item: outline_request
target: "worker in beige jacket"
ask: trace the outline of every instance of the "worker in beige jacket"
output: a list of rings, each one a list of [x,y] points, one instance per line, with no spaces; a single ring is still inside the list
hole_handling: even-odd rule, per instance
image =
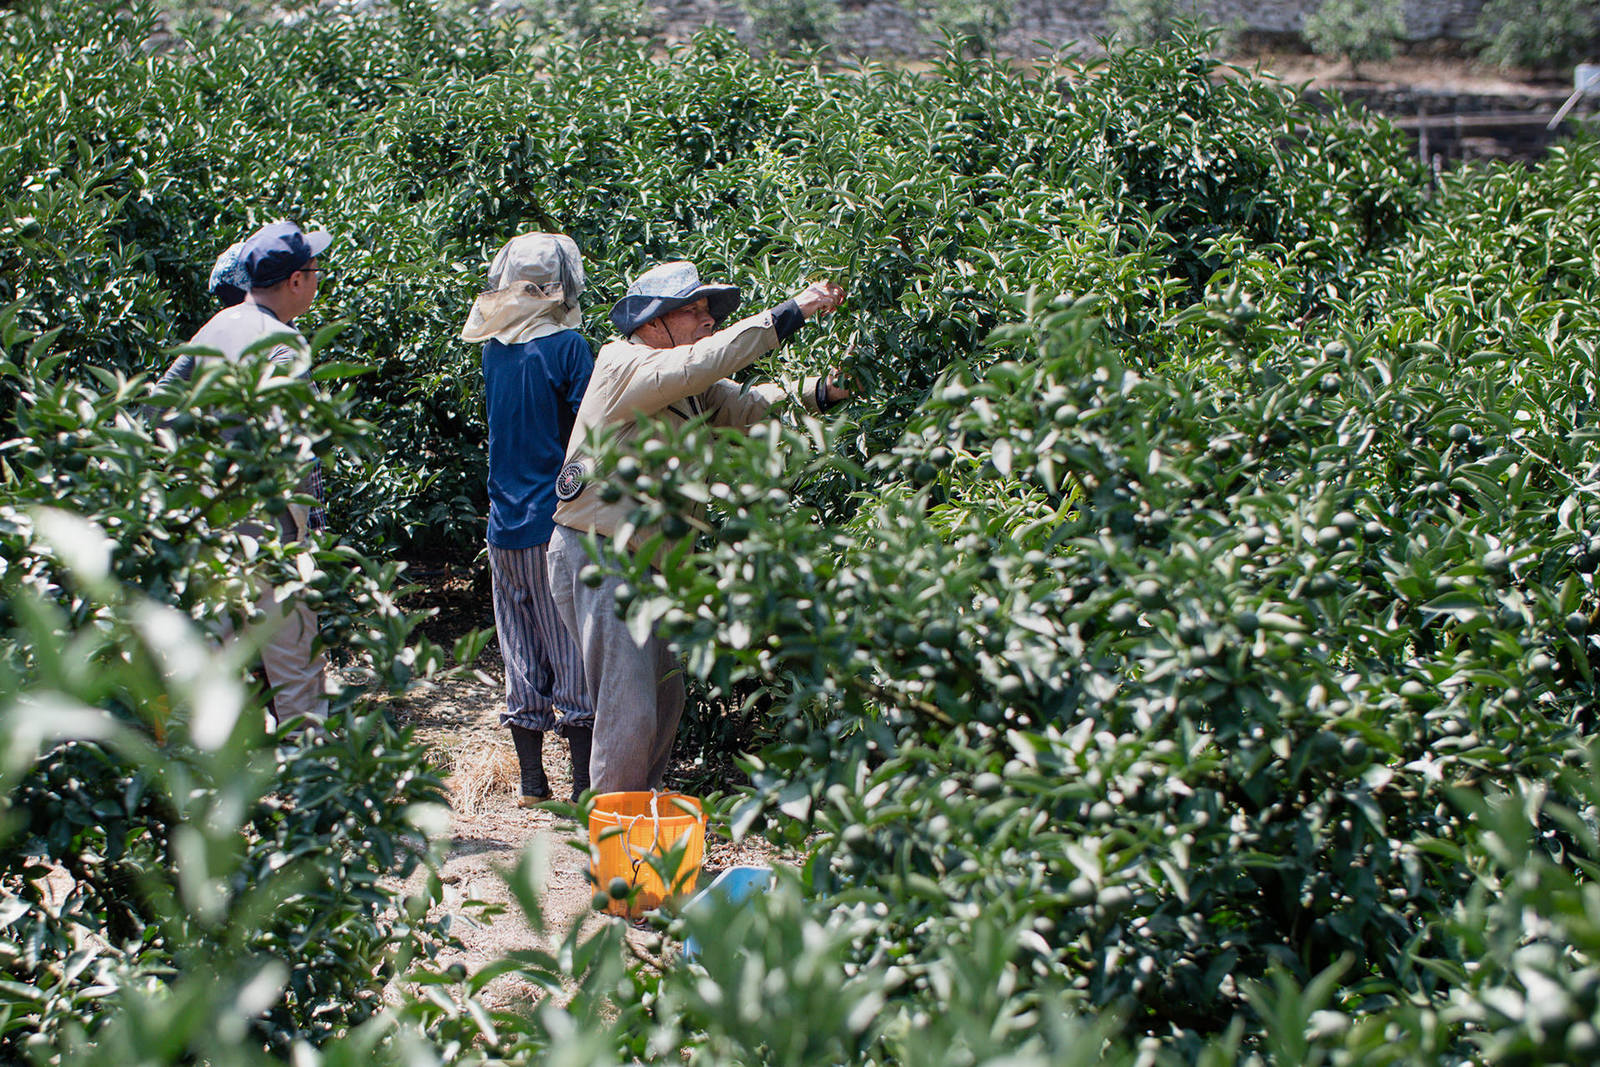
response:
[[[606,542],[622,536],[629,551],[638,551],[654,532],[631,526],[633,485],[621,485],[622,495],[601,493],[607,474],[595,471],[595,443],[604,437],[624,455],[638,446],[639,416],[653,416],[674,428],[703,417],[713,426],[745,428],[764,418],[784,391],[774,384],[744,386],[728,377],[772,350],[810,319],[836,309],[845,292],[831,283],[815,283],[775,307],[719,328],[739,305],[741,292],[731,285],[703,285],[693,264],[679,261],[660,265],[639,276],[610,315],[621,336],[601,348],[571,435],[565,463],[557,479],[555,529],[548,551],[551,591],[558,612],[578,643],[595,716],[589,775],[596,792],[652,789],[660,786],[686,699],[682,669],[666,640],[656,634],[637,645],[615,609],[616,576],[591,589],[577,578],[589,558],[584,544],[589,535]],[[800,399],[808,410],[818,412],[850,396],[835,376],[805,381]]]

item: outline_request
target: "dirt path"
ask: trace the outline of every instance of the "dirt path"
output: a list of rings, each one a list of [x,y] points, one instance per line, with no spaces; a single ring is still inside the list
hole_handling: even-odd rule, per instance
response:
[[[555,948],[577,920],[588,930],[604,922],[625,922],[592,910],[586,834],[576,823],[542,809],[517,808],[517,762],[508,732],[497,725],[504,692],[496,678],[493,685],[471,680],[455,680],[416,689],[392,705],[397,721],[412,726],[436,765],[448,773],[446,783],[454,813],[443,869],[444,899],[440,909],[449,915],[463,948],[443,961],[463,963],[471,973],[513,948]],[[517,906],[502,875],[515,867],[524,848],[542,834],[545,838],[544,932],[537,935]],[[736,845],[712,835],[708,841],[702,883],[717,871],[738,864],[770,864],[780,861],[774,849],[762,839],[748,839]],[[482,998],[491,1009],[512,1009],[539,996],[533,986],[509,975],[490,984]],[[544,763],[555,797],[566,797],[571,789],[570,764],[564,741],[547,734]],[[627,924],[629,940],[653,956],[658,942],[656,933]],[[488,921],[480,919],[481,903],[502,905],[505,910]]]

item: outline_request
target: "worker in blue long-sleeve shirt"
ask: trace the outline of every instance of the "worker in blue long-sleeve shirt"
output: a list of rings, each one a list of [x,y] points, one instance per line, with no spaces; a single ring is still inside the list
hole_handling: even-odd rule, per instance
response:
[[[586,282],[576,243],[564,235],[533,233],[516,236],[497,253],[489,271],[489,288],[476,299],[461,339],[481,343],[489,438],[489,495],[488,544],[495,622],[506,673],[507,704],[499,719],[511,732],[520,764],[520,806],[530,806],[551,795],[542,760],[543,735],[553,729],[566,736],[571,754],[574,802],[587,789],[594,711],[585,686],[579,649],[559,618],[551,597],[544,553],[552,535],[557,479],[573,423],[593,369],[593,350],[576,329],[581,323],[579,299]]]

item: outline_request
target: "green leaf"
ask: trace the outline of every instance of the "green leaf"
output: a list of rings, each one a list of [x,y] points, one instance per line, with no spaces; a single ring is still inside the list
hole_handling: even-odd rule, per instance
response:
[[[343,380],[373,373],[378,369],[374,366],[349,362],[329,362],[314,367],[309,374],[313,381]]]

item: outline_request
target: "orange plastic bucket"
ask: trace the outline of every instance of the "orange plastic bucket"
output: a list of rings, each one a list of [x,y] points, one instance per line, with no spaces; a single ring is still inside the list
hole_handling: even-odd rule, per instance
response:
[[[680,793],[614,792],[597,795],[589,819],[591,873],[597,890],[607,891],[613,878],[622,878],[629,887],[639,889],[632,899],[614,900],[605,907],[609,913],[636,917],[671,896],[693,889],[704,858],[705,819],[699,799]],[[683,856],[668,886],[651,861],[659,863],[669,852],[682,847]]]

